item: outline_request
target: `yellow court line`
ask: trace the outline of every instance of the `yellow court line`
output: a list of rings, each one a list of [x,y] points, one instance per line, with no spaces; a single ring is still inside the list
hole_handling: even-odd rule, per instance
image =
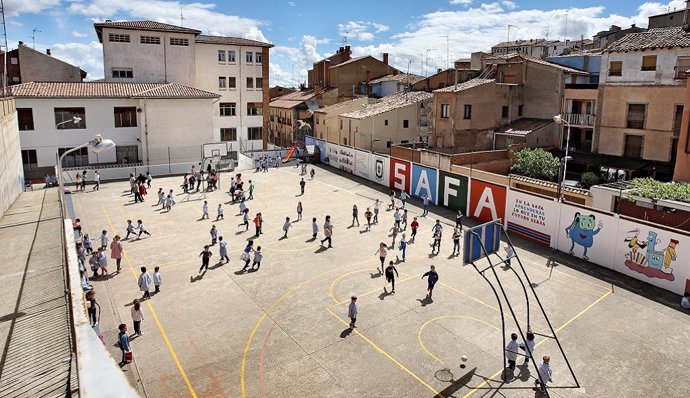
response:
[[[441,364],[445,364],[443,361],[429,351],[423,341],[421,337],[424,329],[431,323],[441,319],[454,318],[470,319],[484,324],[489,326],[495,329],[500,331],[500,329],[494,325],[484,320],[468,316],[460,315],[446,315],[434,318],[424,323],[420,328],[417,335],[418,341],[420,345],[425,352],[427,354],[435,360]]]
[[[437,391],[430,385],[406,367],[368,338],[358,331],[353,329],[355,335],[357,335],[368,343],[378,352],[383,355],[398,366],[401,369],[407,373],[411,376],[421,384],[434,393],[436,397],[445,398],[441,393]],[[328,308],[325,309],[340,322],[349,327],[349,324],[344,320]]]
[[[597,283],[589,281],[583,278],[576,276],[570,274],[556,269],[551,266],[551,267],[556,273],[584,282],[602,289],[605,291],[610,291],[610,287],[608,286],[601,285]],[[525,258],[524,260],[537,266],[543,265],[532,260]],[[596,293],[601,294],[602,292],[597,291]],[[546,270],[542,272],[547,273]],[[535,268],[538,270],[540,268]]]
[[[155,322],[156,323],[176,365],[192,397],[197,398],[195,391],[183,368],[175,351],[151,303],[151,300],[146,300],[146,302]],[[123,251],[126,263],[127,263],[134,278],[137,280],[137,275],[126,251]],[[104,206],[102,210],[106,219],[112,230],[116,230]]]
[[[366,262],[364,261],[352,264],[345,264],[341,266],[324,272],[302,282],[290,288],[281,296],[266,310],[263,313],[257,321],[246,342],[242,357],[240,378],[242,398],[246,398],[246,385],[245,381],[246,369],[246,362],[250,346],[254,336],[270,311],[271,311],[290,294],[304,286],[332,272],[351,266],[357,265]]]
[[[571,318],[558,328],[554,331],[558,332],[590,310],[597,304],[613,292],[609,291],[604,294],[598,299],[591,304],[583,310]],[[505,370],[501,369],[489,378],[481,383],[466,394],[461,398],[468,398],[482,387],[488,383],[488,380],[492,379]],[[548,340],[543,339],[535,345],[535,349]]]

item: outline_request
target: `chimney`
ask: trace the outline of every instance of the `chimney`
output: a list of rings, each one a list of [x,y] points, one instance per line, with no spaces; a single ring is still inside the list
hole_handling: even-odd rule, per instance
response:
[[[18,44],[19,46],[24,45],[24,42],[23,41],[19,41]]]
[[[321,85],[320,83],[316,83],[314,86],[314,94],[318,96],[319,95],[321,94]]]
[[[388,65],[389,59],[389,54],[387,53],[383,53],[383,63],[387,65]]]
[[[636,24],[632,24],[631,27],[631,29],[635,29],[636,28]]]
[[[51,56],[51,49],[46,49],[46,54],[49,56]]]
[[[107,19],[103,22],[107,23],[111,23],[113,21],[111,19]]]
[[[441,73],[442,71],[442,69],[440,68],[437,69],[437,74]]]
[[[343,62],[347,61],[351,59],[351,53],[350,46],[348,45],[344,47],[344,54],[342,62]]]
[[[369,94],[370,86],[371,75],[371,71],[370,70],[366,70],[366,91],[367,95]]]

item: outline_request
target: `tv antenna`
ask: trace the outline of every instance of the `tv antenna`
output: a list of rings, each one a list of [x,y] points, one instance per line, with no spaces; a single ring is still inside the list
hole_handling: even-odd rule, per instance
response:
[[[343,36],[343,47],[347,46],[348,34],[349,36],[350,30],[346,30]]]
[[[184,21],[185,19],[183,15],[183,7],[180,7],[180,26],[184,27]]]
[[[32,35],[27,37],[32,38],[32,48],[35,49],[35,41],[36,33],[42,32],[39,29],[35,28],[32,31]]]

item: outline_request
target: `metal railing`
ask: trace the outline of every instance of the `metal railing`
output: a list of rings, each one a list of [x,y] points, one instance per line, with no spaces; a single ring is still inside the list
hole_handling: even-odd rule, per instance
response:
[[[572,125],[583,126],[594,126],[595,122],[596,115],[592,114],[574,113],[566,113],[564,119]]]

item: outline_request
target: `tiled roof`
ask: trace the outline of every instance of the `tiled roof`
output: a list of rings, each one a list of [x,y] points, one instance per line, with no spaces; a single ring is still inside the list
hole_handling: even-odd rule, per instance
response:
[[[303,103],[304,101],[285,100],[277,99],[275,100],[274,100],[269,103],[269,107],[273,108],[290,109],[294,107]]]
[[[241,38],[232,37],[216,36],[202,35],[198,35],[195,39],[195,43],[206,44],[231,45],[245,46],[266,47],[273,47],[273,45],[269,43],[247,39]]]
[[[94,27],[98,30],[103,27],[109,27],[122,29],[156,31],[181,33],[200,34],[201,31],[174,25],[148,20],[138,20],[136,21],[121,21],[109,22],[95,23]]]
[[[651,29],[645,32],[631,33],[626,35],[603,50],[605,52],[621,52],[645,50],[650,49],[679,47],[684,48],[690,47],[690,33],[686,32],[680,27],[673,27],[669,28],[657,28]]]
[[[310,90],[292,92],[279,97],[274,98],[274,100],[283,100],[300,101],[304,101],[313,98],[315,95],[314,91],[310,89]]]
[[[451,85],[447,87],[435,90],[433,92],[457,92],[464,91],[470,89],[490,83],[496,82],[494,79],[486,79],[476,78],[457,85]]]
[[[424,79],[424,77],[412,74],[401,73],[399,74],[392,74],[381,77],[370,81],[369,84],[376,84],[384,82],[393,81],[404,83],[414,84]]]
[[[523,176],[515,174],[510,174],[510,178],[515,181],[520,181],[540,186],[547,187],[554,189],[557,189],[559,184],[555,182],[552,182]],[[566,185],[562,186],[563,191],[575,194],[591,196],[591,193],[587,190],[575,187],[573,187]]]
[[[495,47],[493,48],[513,47],[536,46],[542,46],[553,42],[555,41],[548,41],[544,39],[532,39],[530,40],[519,40],[507,42],[500,42],[492,47]]]
[[[381,114],[411,105],[416,104],[421,101],[427,100],[432,98],[434,94],[423,92],[406,92],[394,94],[384,97],[378,102],[374,104],[368,104],[362,109],[342,114],[341,116],[353,119],[362,119]]]
[[[32,82],[9,87],[13,96],[19,98],[156,98],[205,99],[220,98],[218,94],[175,83],[117,83],[95,82],[74,83],[64,82]]]
[[[371,56],[362,56],[358,57],[355,57],[343,62],[330,67],[331,69],[339,67],[350,64]]]
[[[314,112],[327,113],[338,109],[347,106],[352,105],[357,102],[364,102],[366,101],[362,101],[362,98],[353,98],[353,99],[346,101],[336,103],[319,109]],[[368,98],[366,103],[373,104],[379,102],[379,100],[371,98]]]
[[[549,119],[521,118],[507,125],[503,126],[498,129],[497,133],[502,134],[520,136],[525,136],[532,132],[540,129],[554,122],[553,120]]]
[[[572,74],[585,75],[589,75],[588,72],[573,68],[568,67],[554,63],[543,60],[539,58],[524,55],[523,57],[528,61],[558,69],[566,73]]]

